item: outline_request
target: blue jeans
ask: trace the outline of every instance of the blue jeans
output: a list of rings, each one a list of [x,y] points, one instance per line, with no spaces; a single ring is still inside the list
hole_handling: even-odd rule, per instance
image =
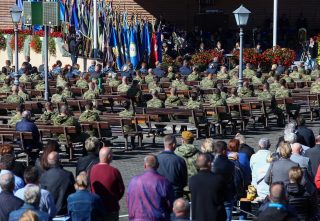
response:
[[[234,204],[234,200],[232,199],[233,200],[225,201],[224,204],[226,212],[227,219],[225,220],[227,221],[231,221],[232,219],[232,213]]]

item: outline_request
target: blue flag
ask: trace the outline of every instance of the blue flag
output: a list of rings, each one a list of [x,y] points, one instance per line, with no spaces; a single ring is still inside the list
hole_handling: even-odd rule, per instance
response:
[[[145,22],[142,29],[141,34],[141,47],[140,54],[142,59],[145,55],[146,60],[148,60],[149,55],[150,57],[151,47],[150,35],[149,33],[148,22]]]
[[[73,25],[74,26],[76,31],[80,30],[79,29],[79,24],[78,13],[78,9],[76,0],[74,0],[73,3],[72,8],[72,12],[70,21],[71,25]]]
[[[62,1],[63,0],[58,0],[59,4],[60,14],[60,19],[61,21],[65,21],[65,6]]]
[[[110,37],[110,44],[109,44],[112,49],[112,51],[116,59],[117,67],[120,69],[122,66],[122,62],[120,54],[120,51],[118,47],[118,40],[116,30],[113,26],[111,26]]]
[[[158,51],[157,49],[158,56],[158,60],[161,64],[162,62],[162,45],[161,34],[161,30],[158,30],[157,35],[157,45]]]
[[[137,34],[135,29],[133,28],[131,28],[130,35],[130,47],[129,45],[130,53],[130,60],[135,70],[139,62],[138,54],[137,39]]]

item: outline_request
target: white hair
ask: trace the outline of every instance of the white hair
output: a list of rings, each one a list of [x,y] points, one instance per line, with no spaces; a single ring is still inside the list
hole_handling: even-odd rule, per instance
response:
[[[36,185],[30,185],[26,187],[24,193],[24,199],[25,203],[26,203],[38,206],[40,201],[41,194],[40,189],[40,187]]]
[[[261,149],[268,149],[270,146],[270,140],[267,138],[262,138],[258,141],[260,142],[258,143]]]
[[[284,141],[288,142],[288,143],[292,144],[297,142],[297,135],[294,133],[288,133],[284,135]]]

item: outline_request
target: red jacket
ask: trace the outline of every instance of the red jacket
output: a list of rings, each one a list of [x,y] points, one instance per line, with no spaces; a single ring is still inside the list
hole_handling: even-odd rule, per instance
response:
[[[318,166],[317,172],[315,176],[315,180],[314,181],[316,186],[319,191],[320,187],[320,166]]]

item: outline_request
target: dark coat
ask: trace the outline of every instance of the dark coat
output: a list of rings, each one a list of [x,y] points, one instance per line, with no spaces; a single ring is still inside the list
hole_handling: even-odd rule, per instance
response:
[[[271,207],[267,207],[265,210],[260,213],[257,220],[260,221],[298,221],[299,219],[291,213],[288,209],[284,208],[278,209],[280,208]]]
[[[225,187],[225,181],[223,177],[218,174],[214,174],[209,170],[201,170],[195,175],[190,178],[189,184],[189,188],[191,192],[192,198],[192,219],[199,221],[215,221],[226,220],[226,214],[224,204],[226,190]]]
[[[223,156],[219,155],[221,156],[216,156],[215,160],[214,158],[213,168],[213,172],[222,176],[223,177],[226,184],[226,190],[227,192],[226,197],[226,201],[234,199],[236,192],[234,184],[234,177],[235,165],[225,156]]]
[[[308,157],[310,159],[312,171],[313,174],[317,174],[317,170],[320,163],[320,145],[318,144],[317,143],[314,147],[307,150],[305,152],[304,156]]]
[[[182,197],[183,192],[183,188],[187,185],[188,178],[187,167],[184,159],[178,156],[172,152],[166,151],[164,151],[157,156],[159,164],[159,167],[157,171],[162,176],[166,177],[173,187],[174,193],[176,198]]]
[[[75,192],[74,183],[75,183],[74,178],[72,173],[63,169],[60,167],[53,167],[48,170],[41,175],[40,180],[40,184],[42,188],[47,190],[52,194],[57,210],[57,215],[63,215],[67,214],[67,198],[71,193]]]
[[[7,221],[9,217],[10,212],[11,212],[20,208],[24,203],[22,200],[14,196],[13,193],[8,192],[6,191],[2,191],[0,194],[0,220],[3,221]]]
[[[310,147],[310,148],[315,146],[315,137],[313,131],[305,126],[299,126],[297,130],[298,134],[304,138],[303,140],[304,142],[300,143],[306,146]]]
[[[247,155],[249,162],[251,158],[251,157],[255,152],[253,148],[246,144],[241,144],[240,147],[239,152],[244,153]]]
[[[39,145],[39,133],[38,128],[35,123],[30,121],[26,119],[22,119],[21,121],[16,124],[16,131],[23,132],[32,132],[33,138],[33,140],[25,140],[24,143],[26,148],[29,149],[35,148],[39,148],[38,143]]]
[[[89,153],[88,155],[83,157],[79,159],[76,168],[76,174],[77,176],[80,172],[84,171],[88,172],[91,168],[94,165],[98,163],[99,163],[99,159],[97,155],[93,153]]]

